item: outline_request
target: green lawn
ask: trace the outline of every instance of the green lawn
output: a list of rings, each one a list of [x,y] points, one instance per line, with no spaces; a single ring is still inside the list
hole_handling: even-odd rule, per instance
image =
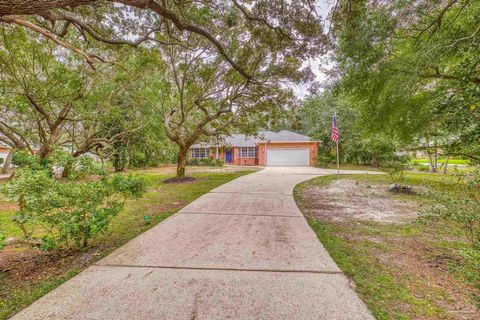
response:
[[[470,161],[465,159],[449,159],[448,164],[451,165],[469,165],[470,163]],[[413,163],[417,163],[428,164],[429,162],[429,160],[425,158],[420,158],[418,159],[411,159],[412,164]],[[437,160],[439,164],[443,164],[447,161],[446,160],[445,158],[441,158]]]
[[[464,315],[466,320],[480,317],[478,311],[471,311],[472,306],[480,307],[480,283],[479,262],[464,255],[465,252],[473,252],[460,229],[451,223],[437,222],[426,225],[416,223],[386,224],[370,221],[336,221],[329,219],[315,218],[312,214],[312,195],[308,192],[317,188],[324,188],[337,179],[354,179],[360,184],[388,186],[388,175],[351,175],[347,176],[328,176],[313,179],[298,185],[295,189],[295,198],[301,210],[306,216],[309,224],[332,257],[345,274],[354,281],[357,292],[377,319],[457,319],[455,315]],[[432,189],[452,190],[455,186],[456,180],[453,176],[437,174],[419,174],[409,173],[406,178],[409,185],[418,186],[428,184]],[[431,205],[430,199],[423,195],[395,195],[390,196],[396,201],[415,201],[421,207]],[[449,312],[458,307],[466,314]]]
[[[161,182],[170,176],[161,173],[136,171],[135,174],[144,175],[148,182],[148,191],[142,199],[130,202],[125,210],[116,217],[107,231],[92,242],[86,250],[79,252],[54,252],[48,253],[23,245],[12,245],[0,252],[0,297],[0,319],[6,319],[84,269],[90,264],[111,252],[126,242],[170,216],[189,203],[218,186],[253,171],[223,172],[198,172],[190,175],[198,179],[191,183],[165,185]],[[16,207],[10,203],[0,201],[0,214],[1,228],[6,232],[6,237],[20,237],[20,231],[10,220]],[[144,215],[152,216],[152,222],[146,226],[144,222]]]

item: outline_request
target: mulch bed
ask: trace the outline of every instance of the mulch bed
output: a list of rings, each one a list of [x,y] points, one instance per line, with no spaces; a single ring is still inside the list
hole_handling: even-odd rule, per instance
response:
[[[183,177],[177,177],[169,178],[165,180],[164,181],[165,184],[172,184],[170,183],[178,184],[182,183],[191,182],[196,180],[196,178],[192,177],[185,176]]]

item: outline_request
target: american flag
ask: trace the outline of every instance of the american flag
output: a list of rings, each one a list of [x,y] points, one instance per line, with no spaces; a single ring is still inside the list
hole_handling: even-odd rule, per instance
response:
[[[331,140],[336,143],[338,143],[339,137],[338,128],[337,130],[336,121],[336,115],[334,115],[332,121],[332,129]]]

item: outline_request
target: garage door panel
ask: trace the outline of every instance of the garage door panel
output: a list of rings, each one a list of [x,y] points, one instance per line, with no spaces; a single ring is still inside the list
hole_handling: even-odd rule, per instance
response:
[[[294,148],[288,149],[273,149],[267,148],[267,166],[309,166],[309,149],[292,149]]]

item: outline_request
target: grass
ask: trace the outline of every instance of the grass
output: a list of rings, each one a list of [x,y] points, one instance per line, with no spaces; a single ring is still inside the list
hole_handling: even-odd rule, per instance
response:
[[[198,180],[183,184],[163,184],[162,181],[171,176],[160,173],[135,171],[145,177],[148,183],[148,191],[142,199],[129,202],[125,210],[114,219],[106,232],[92,241],[88,248],[79,252],[58,252],[46,253],[24,245],[16,245],[8,246],[0,255],[0,259],[7,258],[12,261],[9,271],[0,273],[0,319],[6,319],[83,270],[90,264],[111,252],[126,242],[167,218],[189,203],[218,186],[253,171],[221,172],[198,172],[190,175]],[[0,201],[0,213],[1,225],[7,237],[21,237],[20,231],[10,220],[16,208],[10,203]],[[143,218],[145,214],[151,216],[151,223],[146,225]]]
[[[425,225],[417,223],[393,224],[382,224],[371,221],[335,221],[312,217],[307,210],[311,205],[305,192],[311,188],[324,188],[336,179],[352,179],[371,185],[382,185],[387,188],[389,181],[386,175],[351,175],[347,176],[328,176],[312,179],[296,186],[294,194],[297,203],[306,216],[310,226],[340,268],[355,284],[356,290],[376,319],[449,319],[457,317],[448,310],[460,305],[479,305],[480,279],[476,262],[463,256],[463,252],[471,252],[471,248],[463,236],[462,230],[451,223],[437,222]],[[406,183],[416,186],[428,184],[432,189],[448,191],[455,188],[456,180],[452,175],[407,173]],[[430,199],[423,195],[390,195],[397,201],[415,201],[421,206],[431,205]]]
[[[356,164],[352,164],[346,163],[344,164],[339,164],[339,168],[345,170],[364,170],[375,171],[379,169],[369,165]],[[329,165],[325,168],[332,169],[337,169],[337,167],[336,163],[333,163]]]
[[[470,163],[470,161],[466,159],[449,159],[448,164],[451,165],[469,165]],[[411,162],[414,163],[422,163],[428,164],[429,162],[429,160],[425,158],[420,158],[418,159],[411,159]],[[445,158],[441,158],[436,161],[440,164],[444,164],[446,161],[446,159]]]

